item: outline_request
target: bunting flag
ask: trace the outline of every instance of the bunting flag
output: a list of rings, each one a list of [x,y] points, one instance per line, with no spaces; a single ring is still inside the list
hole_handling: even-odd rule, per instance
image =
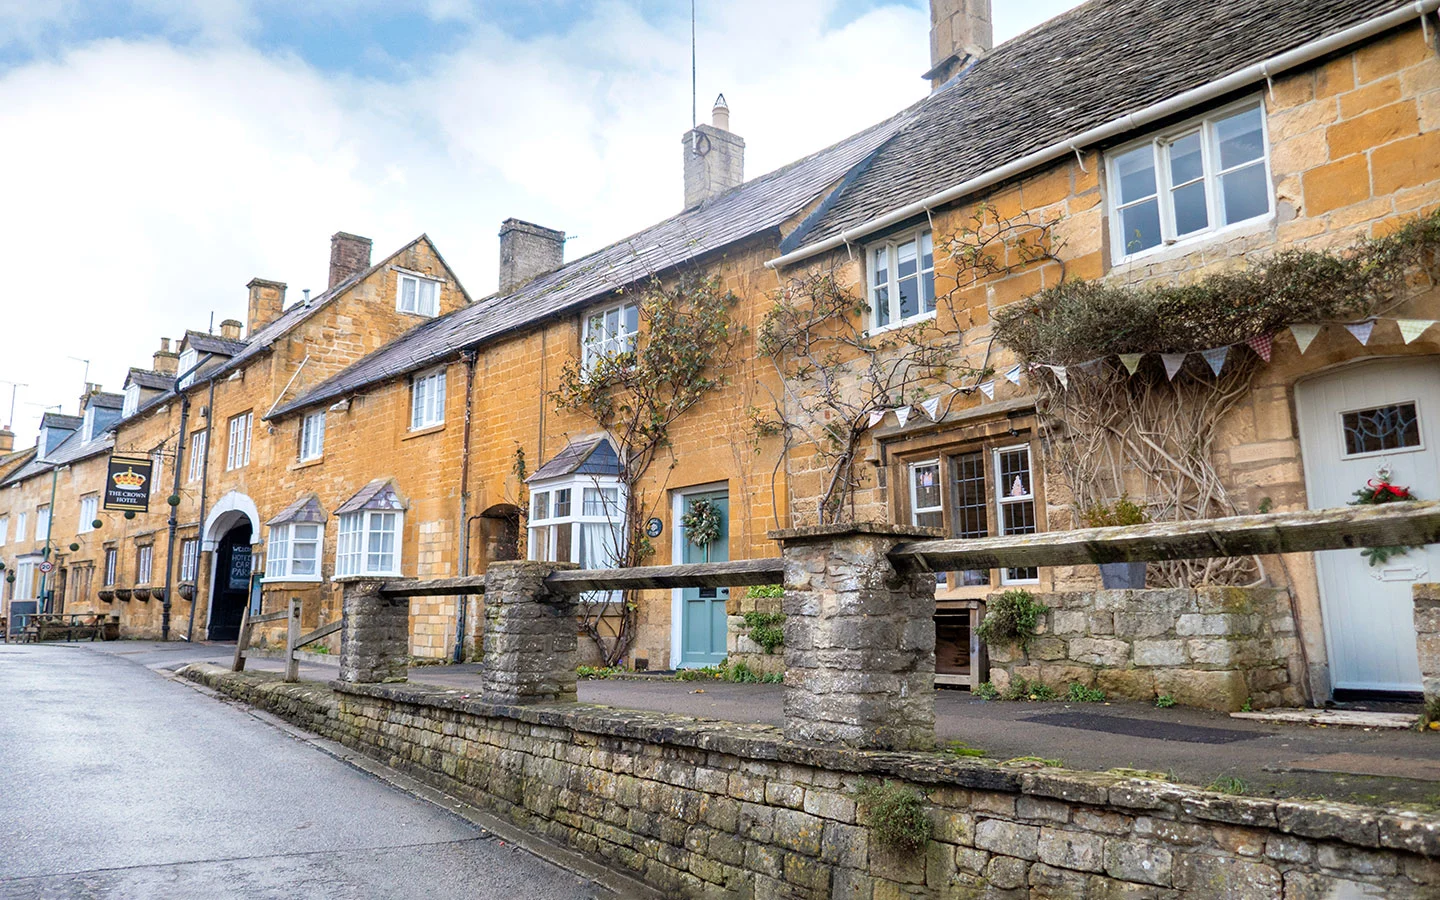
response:
[[[1367,345],[1373,331],[1375,323],[1374,318],[1360,323],[1346,323],[1345,328],[1363,345]]]
[[[1172,353],[1170,354],[1161,354],[1162,359],[1168,379],[1173,381],[1174,378],[1184,364],[1187,354],[1183,353]]]
[[[1432,326],[1436,324],[1436,320],[1402,319],[1396,320],[1405,343],[1408,344],[1419,338],[1422,334]]]
[[[1229,346],[1203,350],[1201,354],[1216,376],[1219,376],[1223,368],[1229,352]]]
[[[926,415],[933,421],[938,421],[938,407],[941,399],[938,396],[927,399],[920,404]]]
[[[1122,363],[1125,367],[1129,375],[1134,375],[1137,371],[1143,355],[1139,353],[1131,353],[1127,354],[1120,354],[1119,357]]]
[[[1274,336],[1273,333],[1254,337],[1246,341],[1247,346],[1248,346],[1267,363],[1271,361],[1273,349]]]
[[[1297,344],[1302,356],[1320,332],[1320,326],[1315,324],[1292,324],[1289,329]]]
[[[1083,363],[1073,365],[1069,368],[1087,372],[1089,372],[1099,367],[1105,360],[1105,356],[1087,361]]]
[[[1064,366],[1051,365],[1047,366],[1057,378],[1064,389],[1068,390],[1068,369]]]
[[[980,391],[989,399],[993,400],[995,395],[995,381],[988,381],[978,385]]]
[[[883,420],[886,414],[886,410],[874,410],[869,413],[868,428],[874,428]]]
[[[900,427],[903,428],[907,425],[912,410],[910,406],[899,407],[894,409]]]
[[[1005,378],[1012,383],[1016,385],[1020,385],[1022,368],[1020,365],[1016,365],[1005,374]]]

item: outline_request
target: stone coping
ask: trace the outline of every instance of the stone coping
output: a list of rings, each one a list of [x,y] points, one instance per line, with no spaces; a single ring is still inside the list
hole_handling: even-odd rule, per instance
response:
[[[914,539],[936,539],[944,537],[944,529],[880,522],[857,522],[806,526],[768,531],[767,537],[782,544],[802,544],[850,536],[870,535]]]
[[[749,759],[811,766],[829,771],[893,778],[920,784],[1022,794],[1092,806],[1165,813],[1181,818],[1248,827],[1268,828],[1313,839],[1330,840],[1368,848],[1391,848],[1440,859],[1440,816],[1409,811],[1321,801],[1239,797],[1168,782],[1107,773],[1073,771],[1042,766],[1024,767],[970,758],[946,759],[937,754],[856,750],[786,741],[779,728],[575,703],[518,706],[489,703],[454,688],[417,684],[349,684],[331,681],[329,687],[338,694],[466,713],[477,717],[509,719],[537,726],[563,728],[585,733],[726,754]],[[195,663],[180,670],[188,678],[272,680]],[[275,684],[281,689],[298,686]]]

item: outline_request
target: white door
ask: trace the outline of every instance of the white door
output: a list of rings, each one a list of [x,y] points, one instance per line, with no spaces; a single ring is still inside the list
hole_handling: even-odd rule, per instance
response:
[[[1386,361],[1355,366],[1303,382],[1297,388],[1297,408],[1310,508],[1342,507],[1354,500],[1353,493],[1388,467],[1393,484],[1408,487],[1421,499],[1440,499],[1440,360],[1431,358],[1415,361]],[[1421,688],[1413,617],[1412,584],[1440,577],[1440,547],[1431,545],[1394,557],[1375,567],[1357,549],[1316,553],[1324,624],[1333,686],[1339,689],[1419,692]]]

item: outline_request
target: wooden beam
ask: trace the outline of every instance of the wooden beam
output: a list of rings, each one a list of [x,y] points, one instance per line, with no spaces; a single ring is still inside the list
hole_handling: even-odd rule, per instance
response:
[[[296,649],[315,642],[340,630],[343,624],[343,619],[320,627],[297,638],[295,645]]]
[[[546,585],[552,592],[571,595],[591,591],[682,588],[689,587],[728,587],[765,585],[779,583],[783,575],[782,561],[777,558],[608,570],[573,570],[553,573],[546,580]]]
[[[277,621],[289,618],[289,612],[288,609],[267,614],[252,616],[248,618],[248,624],[254,625]]]
[[[382,586],[381,591],[385,595],[395,597],[422,597],[479,594],[484,594],[484,576],[466,576],[422,581],[414,579],[388,582]]]
[[[890,554],[892,560],[935,571],[1033,567],[1118,562],[1234,557],[1382,546],[1413,546],[1440,542],[1440,501],[1406,502],[1204,520],[1054,532],[972,540],[954,539],[914,542],[898,545]]]

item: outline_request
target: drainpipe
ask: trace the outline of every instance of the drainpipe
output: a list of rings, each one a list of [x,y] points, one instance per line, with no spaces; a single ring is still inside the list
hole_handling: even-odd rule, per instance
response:
[[[181,382],[211,359],[214,354],[207,353],[191,368],[177,375],[174,384],[174,391],[181,399],[181,413],[176,448],[171,497],[178,498],[181,485],[181,468],[186,441],[190,403],[188,395],[182,390]],[[162,641],[169,640],[174,585],[173,578],[175,567],[174,555],[178,524],[178,503],[170,504],[167,497],[169,508],[167,553],[166,558],[165,596],[162,606]]]
[[[475,370],[478,358],[478,350],[471,349],[463,352],[462,356],[466,369],[465,409],[463,423],[462,453],[460,482],[461,486],[459,518],[461,526],[461,543],[459,551],[459,572],[462,577],[469,575],[469,538],[470,528],[469,505],[470,498],[469,471],[471,448],[471,428],[474,393],[473,389]],[[458,594],[457,599],[457,624],[453,661],[458,663],[463,661],[464,640],[469,594]]]
[[[186,637],[186,641],[193,641],[193,634],[195,619],[195,612],[199,597],[199,555],[204,537],[203,532],[206,514],[208,481],[208,464],[213,433],[215,381],[213,375],[209,380],[209,390],[207,404],[206,446],[205,455],[202,461],[201,486],[199,505],[199,532],[196,539],[202,543],[197,548],[196,573],[196,595],[192,598]]]
[[[58,482],[59,465],[52,465],[52,488],[48,510],[45,546],[42,553],[42,560],[51,562],[51,539],[56,512],[55,508],[56,490]],[[42,610],[47,613],[54,611],[46,599],[47,574],[42,572],[40,576],[38,595]]]

